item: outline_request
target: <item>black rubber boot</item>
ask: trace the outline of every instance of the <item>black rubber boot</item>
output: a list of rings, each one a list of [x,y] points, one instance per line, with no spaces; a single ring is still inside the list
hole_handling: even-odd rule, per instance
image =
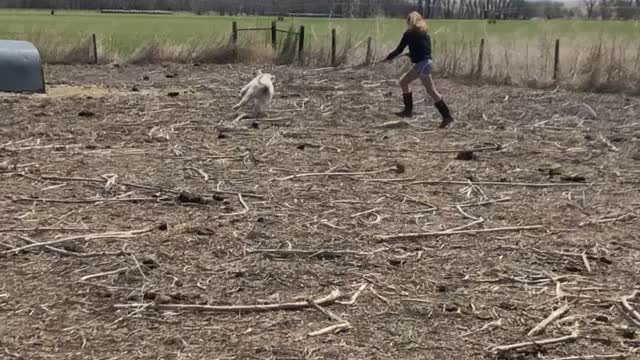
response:
[[[413,114],[413,102],[412,93],[406,93],[408,94],[403,94],[404,110],[400,112],[395,113],[397,116],[402,117],[411,117]]]
[[[441,123],[438,128],[443,129],[448,127],[454,120],[450,113],[450,111],[444,100],[440,99],[442,100],[436,101],[434,105],[437,109],[441,115],[443,119]]]

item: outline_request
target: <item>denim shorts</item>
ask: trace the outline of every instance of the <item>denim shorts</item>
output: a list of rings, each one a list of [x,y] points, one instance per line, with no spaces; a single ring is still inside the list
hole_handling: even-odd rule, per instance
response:
[[[427,59],[422,61],[415,64],[414,63],[414,68],[418,75],[423,76],[431,75],[432,73],[433,67],[433,63],[431,59]]]

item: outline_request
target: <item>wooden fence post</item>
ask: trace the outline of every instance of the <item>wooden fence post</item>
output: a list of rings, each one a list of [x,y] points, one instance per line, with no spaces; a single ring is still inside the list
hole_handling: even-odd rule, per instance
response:
[[[232,23],[232,44],[235,45],[237,44],[238,37],[238,33],[237,22],[235,21],[233,22]]]
[[[300,26],[299,35],[298,53],[298,57],[301,62],[303,61],[304,40],[305,34],[305,28],[304,26]]]
[[[370,35],[367,40],[367,48],[365,64],[368,65],[370,65],[372,61],[372,38]]]
[[[276,21],[273,21],[271,25],[271,38],[272,48],[275,49],[276,49],[277,37],[277,25]]]
[[[336,30],[335,28],[331,30],[331,66],[336,66],[336,50],[337,52],[336,45],[337,47],[336,40]]]
[[[93,56],[94,54],[94,64],[98,64],[98,57],[97,48],[96,33],[92,34]]]
[[[478,70],[477,77],[480,78],[482,77],[483,65],[483,59],[485,43],[485,39],[483,38],[482,37],[480,44],[478,60]]]
[[[556,38],[555,47],[554,64],[554,68],[553,79],[554,81],[558,79],[559,73],[559,65],[560,45],[560,40]]]

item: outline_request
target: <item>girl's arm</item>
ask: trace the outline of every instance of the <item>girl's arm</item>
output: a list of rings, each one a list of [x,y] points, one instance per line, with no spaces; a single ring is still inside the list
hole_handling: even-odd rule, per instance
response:
[[[402,38],[397,48],[393,51],[387,56],[386,60],[391,60],[399,55],[403,52],[407,45],[407,37],[406,33],[404,34],[403,34]]]

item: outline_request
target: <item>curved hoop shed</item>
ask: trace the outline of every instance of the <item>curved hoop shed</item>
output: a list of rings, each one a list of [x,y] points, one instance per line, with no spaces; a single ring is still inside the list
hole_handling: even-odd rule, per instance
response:
[[[24,41],[6,40],[0,40],[0,91],[9,92],[32,92],[45,93],[45,86],[43,70],[40,55],[37,49],[32,43]]]

